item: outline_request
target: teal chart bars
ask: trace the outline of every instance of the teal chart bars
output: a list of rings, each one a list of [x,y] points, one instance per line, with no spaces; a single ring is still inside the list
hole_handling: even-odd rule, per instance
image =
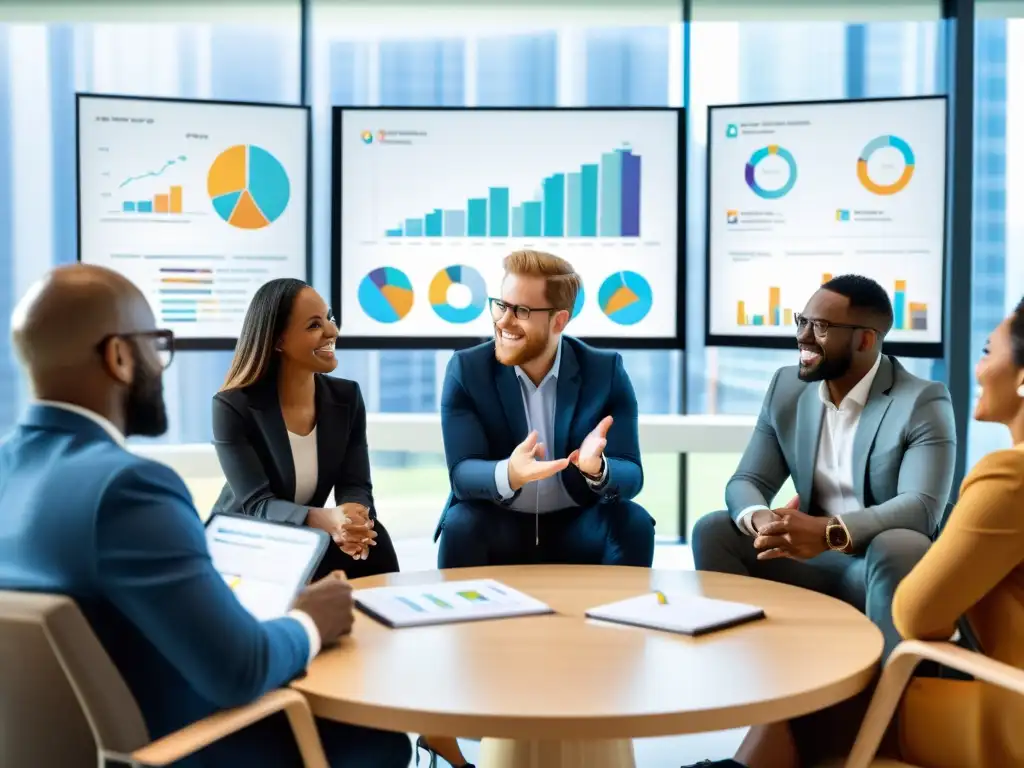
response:
[[[468,199],[465,208],[457,210],[434,209],[420,218],[406,218],[403,224],[386,230],[385,237],[519,237],[542,238],[583,237],[640,237],[641,175],[641,158],[628,148],[618,148],[601,156],[599,163],[581,165],[578,171],[553,174],[543,179],[541,199],[510,206],[510,190],[506,187],[489,187],[486,197]]]
[[[334,109],[336,160],[334,180],[338,219],[334,223],[334,299],[348,340],[398,345],[409,339],[460,341],[493,333],[486,298],[500,294],[503,256],[525,247],[552,253],[571,261],[583,282],[568,332],[585,338],[614,339],[619,346],[628,346],[636,339],[676,347],[680,342],[678,270],[681,229],[681,110],[346,109]],[[374,275],[389,275],[383,287]]]

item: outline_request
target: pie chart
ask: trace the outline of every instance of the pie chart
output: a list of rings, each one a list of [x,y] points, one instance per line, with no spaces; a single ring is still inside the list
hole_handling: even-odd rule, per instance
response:
[[[470,266],[454,265],[438,271],[429,285],[428,298],[433,309],[440,318],[448,322],[461,324],[473,321],[483,312],[487,303],[487,294],[486,283],[480,272]],[[469,290],[469,302],[464,305],[454,305],[449,300],[449,289],[454,286],[463,286]]]
[[[620,325],[633,325],[644,319],[651,309],[653,298],[652,290],[648,281],[638,273],[630,271],[622,271],[611,275],[601,284],[598,295],[598,302],[605,315],[614,322]]]
[[[374,320],[380,323],[395,323],[406,317],[412,308],[414,301],[414,294],[410,280],[404,272],[392,267],[380,267],[367,274],[360,283],[358,290],[358,300],[364,312]]]
[[[269,225],[284,213],[290,198],[290,182],[284,167],[270,152],[256,145],[241,144],[230,147],[219,154],[210,167],[207,180],[207,190],[215,210],[220,217],[229,224],[240,229],[260,229]]]

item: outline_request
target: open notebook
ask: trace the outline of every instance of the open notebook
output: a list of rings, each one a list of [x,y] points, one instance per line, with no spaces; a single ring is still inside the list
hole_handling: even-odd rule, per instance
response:
[[[392,628],[401,628],[554,613],[548,605],[499,582],[487,579],[364,589],[354,591],[354,599],[358,608],[371,617]]]
[[[656,591],[636,597],[600,606],[587,611],[586,616],[594,619],[690,635],[701,635],[766,617],[762,608],[750,605],[683,594],[663,593],[665,603]]]

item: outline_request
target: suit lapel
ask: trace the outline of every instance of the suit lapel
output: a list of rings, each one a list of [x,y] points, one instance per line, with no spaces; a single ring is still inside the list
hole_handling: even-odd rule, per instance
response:
[[[523,397],[519,382],[516,375],[514,367],[500,364],[495,360],[496,375],[495,376],[499,397],[514,444],[520,443],[527,435],[527,422]]]
[[[555,409],[555,426],[554,445],[555,453],[547,458],[562,458],[568,456],[570,450],[568,445],[569,431],[575,411],[581,383],[578,362],[574,351],[570,345],[563,340],[562,344],[560,365],[557,377]]]
[[[256,423],[265,440],[278,472],[288,499],[294,498],[296,481],[294,461],[291,450],[291,446],[277,394],[276,386],[266,385],[258,385],[258,391],[254,392],[253,403],[250,408]]]
[[[344,406],[335,400],[333,391],[325,377],[318,374],[315,378],[315,398],[317,441],[317,462],[318,474],[317,487],[313,501],[318,504],[324,503],[330,491],[331,482],[337,468],[331,463],[336,451],[338,436],[347,434],[349,428],[345,417]]]
[[[796,444],[796,466],[802,469],[801,477],[794,479],[799,497],[801,510],[809,512],[812,508],[813,483],[824,413],[824,407],[819,394],[819,384],[804,387],[797,404]]]
[[[868,457],[882,420],[892,401],[890,393],[894,380],[894,365],[890,357],[885,356],[882,360],[858,423],[853,446],[853,478],[855,495],[862,505],[866,504],[864,494]]]

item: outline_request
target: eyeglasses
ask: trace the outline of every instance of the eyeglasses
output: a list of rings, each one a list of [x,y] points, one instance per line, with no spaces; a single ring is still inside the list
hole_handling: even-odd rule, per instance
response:
[[[147,339],[150,343],[151,347],[156,354],[162,370],[166,370],[170,365],[174,356],[174,336],[173,331],[166,329],[159,330],[113,334],[104,337],[97,345],[96,349],[101,355],[105,353],[107,344],[113,339],[122,338]]]
[[[796,328],[796,336],[801,335],[808,326],[811,325],[815,337],[822,340],[826,338],[830,328],[840,328],[858,330],[869,330],[881,335],[877,329],[867,326],[832,322],[825,320],[808,318],[800,314],[796,314],[794,317]]]
[[[501,319],[507,311],[511,311],[519,321],[527,321],[533,312],[545,312],[549,314],[560,311],[556,308],[549,307],[539,308],[535,308],[507,303],[499,299],[491,297],[489,300],[493,320],[497,321]]]

